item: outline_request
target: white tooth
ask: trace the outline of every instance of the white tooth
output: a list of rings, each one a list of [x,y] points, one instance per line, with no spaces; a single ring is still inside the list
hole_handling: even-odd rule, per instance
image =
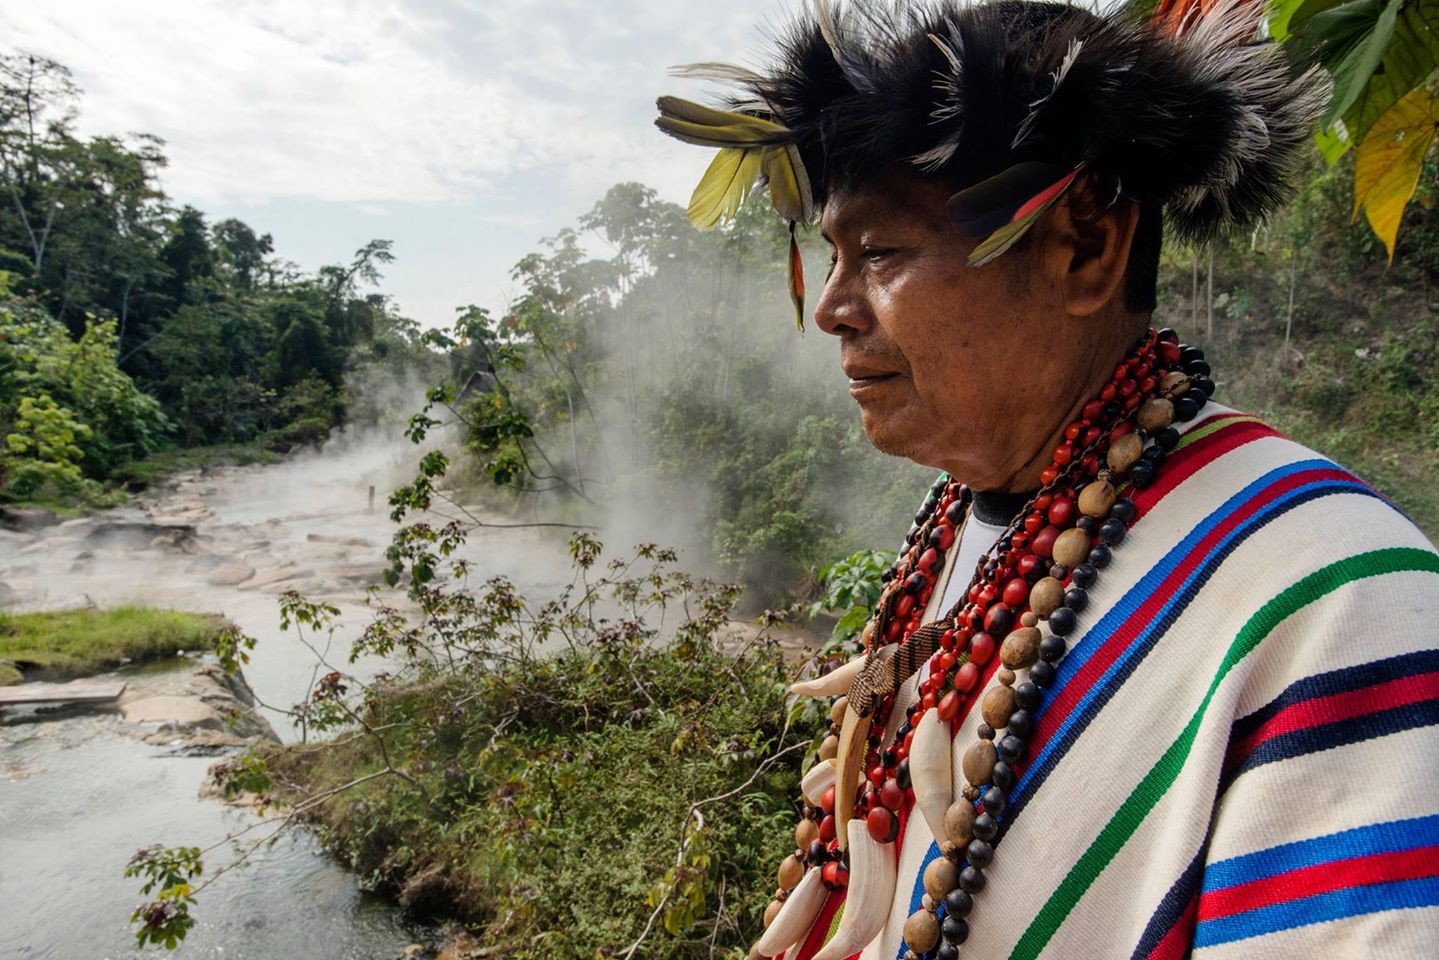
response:
[[[807,772],[802,779],[801,786],[801,792],[807,802],[812,806],[820,807],[820,801],[823,794],[829,787],[834,785],[836,778],[836,765],[834,760],[830,759],[818,763]]]
[[[791,693],[809,697],[836,696],[847,693],[854,680],[864,668],[867,655],[861,654],[827,674],[793,684],[789,688]],[[894,654],[898,647],[896,643],[877,650],[873,658],[882,663]]]
[[[897,879],[897,853],[895,844],[882,844],[875,840],[863,829],[852,835],[849,848],[850,868],[845,905],[838,928],[828,943],[814,955],[813,960],[842,960],[863,949],[881,932],[892,905]]]
[[[757,952],[766,957],[778,957],[781,952],[792,946],[808,933],[825,902],[827,892],[821,881],[819,868],[815,867],[808,870],[800,882],[791,892],[773,921],[756,943]]]
[[[953,799],[952,774],[952,742],[949,723],[940,719],[936,709],[928,709],[924,714],[914,732],[909,754],[909,771],[917,805],[935,839],[942,843],[948,838],[944,826],[944,816]]]
[[[852,707],[847,707],[841,727],[840,742],[835,760],[836,770],[834,816],[837,842],[840,850],[848,849],[848,828],[853,808],[857,798],[872,720],[867,717],[860,717]]]

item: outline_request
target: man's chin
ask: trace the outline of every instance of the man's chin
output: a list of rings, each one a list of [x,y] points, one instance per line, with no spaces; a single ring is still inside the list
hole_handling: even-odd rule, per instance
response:
[[[862,408],[861,419],[862,427],[869,442],[878,450],[889,455],[916,460],[923,449],[922,442],[923,432],[918,425],[908,419],[891,414],[885,415],[867,408]]]

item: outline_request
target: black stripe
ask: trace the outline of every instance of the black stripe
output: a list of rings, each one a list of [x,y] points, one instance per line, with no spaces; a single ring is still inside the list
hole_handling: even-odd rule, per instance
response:
[[[1132,955],[1130,960],[1145,960],[1176,924],[1180,922],[1189,905],[1199,896],[1208,846],[1207,837],[1205,843],[1162,899],[1147,925]],[[1188,939],[1192,941],[1192,928]]]

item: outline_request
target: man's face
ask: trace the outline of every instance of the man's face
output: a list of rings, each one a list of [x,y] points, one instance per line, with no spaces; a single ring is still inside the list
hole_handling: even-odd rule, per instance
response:
[[[1084,345],[1065,341],[1071,333],[1058,283],[1044,277],[1035,243],[1023,244],[981,268],[967,266],[967,255],[977,241],[958,236],[945,209],[952,188],[904,174],[891,174],[855,191],[829,200],[821,221],[822,233],[832,247],[832,268],[814,314],[821,329],[840,338],[840,361],[870,440],[878,449],[946,470],[981,489],[1004,488],[1037,452],[1069,410],[1089,371],[1073,355]]]

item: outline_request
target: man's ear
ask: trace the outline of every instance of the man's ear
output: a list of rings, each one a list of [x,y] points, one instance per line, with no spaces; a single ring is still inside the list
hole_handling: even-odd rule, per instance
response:
[[[1090,316],[1098,312],[1114,298],[1124,277],[1139,216],[1139,204],[1123,198],[1105,207],[1095,203],[1088,183],[1079,185],[1049,211],[1043,244],[1046,274],[1059,281],[1067,313],[1076,317]]]

